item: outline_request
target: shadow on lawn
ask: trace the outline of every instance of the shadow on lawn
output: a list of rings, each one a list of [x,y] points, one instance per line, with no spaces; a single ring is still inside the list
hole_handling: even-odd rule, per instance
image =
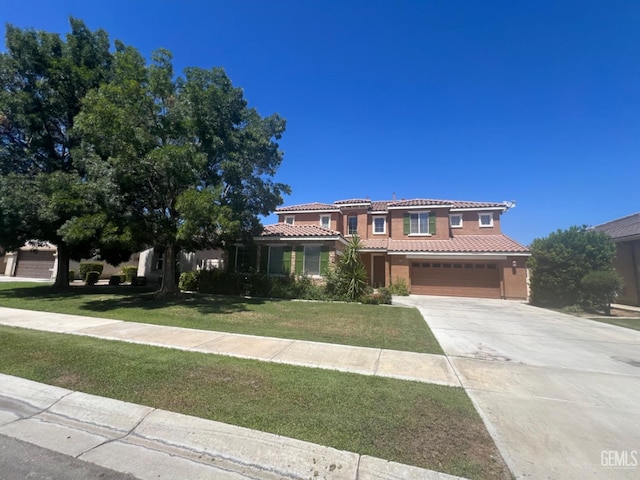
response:
[[[262,298],[249,298],[233,296],[225,296],[182,293],[170,296],[159,296],[153,287],[107,286],[73,286],[66,290],[57,290],[48,285],[43,286],[16,287],[0,290],[0,305],[3,299],[19,299],[52,302],[70,300],[81,297],[83,301],[76,303],[75,307],[79,309],[94,312],[106,312],[118,309],[139,308],[146,310],[155,310],[175,306],[197,310],[201,314],[230,314],[249,310],[248,305],[264,304],[267,300]]]

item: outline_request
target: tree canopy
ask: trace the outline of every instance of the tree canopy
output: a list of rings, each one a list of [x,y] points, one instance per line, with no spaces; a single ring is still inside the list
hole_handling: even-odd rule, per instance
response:
[[[155,51],[149,64],[135,48],[116,41],[112,52],[106,32],[99,30],[91,33],[81,21],[71,18],[71,31],[63,41],[57,34],[7,27],[7,53],[0,55],[0,245],[13,250],[29,239],[45,240],[58,245],[57,286],[68,284],[68,258],[85,254],[90,248],[112,263],[119,263],[134,247],[151,246],[165,254],[162,291],[176,292],[175,259],[178,250],[219,246],[241,235],[250,235],[260,229],[259,215],[269,215],[281,202],[290,187],[272,180],[284,156],[277,143],[285,129],[285,120],[276,114],[264,117],[248,105],[240,88],[234,87],[223,69],[186,68],[180,77],[174,74],[171,53],[166,50]]]
[[[86,168],[110,179],[118,204],[104,207],[135,226],[137,241],[151,246],[165,253],[162,292],[176,292],[175,256],[179,250],[218,246],[244,233],[255,233],[260,227],[257,215],[267,215],[282,203],[282,193],[289,193],[289,187],[271,180],[282,160],[282,154],[276,142],[285,130],[285,121],[276,114],[264,118],[246,104],[242,89],[233,86],[223,69],[187,68],[182,76],[174,77],[171,54],[166,50],[156,50],[149,65],[135,48],[117,43],[113,63],[113,79],[87,95],[74,130],[82,139],[82,156],[91,167]],[[82,237],[82,229],[74,229],[78,239]]]
[[[72,152],[79,142],[71,133],[84,96],[90,90],[109,80],[111,72],[111,57],[107,33],[101,30],[90,32],[82,21],[70,18],[71,30],[64,40],[56,34],[32,30],[22,30],[8,24],[6,30],[6,52],[0,55],[0,243],[8,250],[17,248],[30,240],[48,241],[58,246],[58,267],[56,283],[60,287],[68,284],[68,263],[72,250],[60,229],[66,222],[91,208],[91,203],[86,201],[92,187],[85,182],[85,170],[76,162]],[[76,253],[82,248],[77,244]]]
[[[590,230],[583,226],[573,226],[566,230],[558,230],[547,237],[534,240],[531,246],[531,256],[528,262],[531,276],[531,302],[537,305],[555,307],[563,307],[577,304],[584,300],[581,283],[586,275],[595,271],[612,271],[616,252],[615,246],[606,234],[594,230]]]

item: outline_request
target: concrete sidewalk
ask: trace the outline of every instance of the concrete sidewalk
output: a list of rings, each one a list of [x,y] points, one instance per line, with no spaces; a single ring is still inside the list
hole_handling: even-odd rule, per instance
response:
[[[143,406],[46,385],[0,373],[0,434],[27,442],[145,480],[187,478],[192,480],[205,479],[325,479],[366,480],[399,479],[454,480],[458,477],[280,436]]]
[[[9,326],[94,337],[98,338],[172,348],[188,351],[216,354],[294,365],[328,369],[367,375],[386,377],[460,387],[461,385],[450,364],[445,356],[305,341],[227,333],[156,325],[90,317],[5,308],[0,307],[0,324]]]

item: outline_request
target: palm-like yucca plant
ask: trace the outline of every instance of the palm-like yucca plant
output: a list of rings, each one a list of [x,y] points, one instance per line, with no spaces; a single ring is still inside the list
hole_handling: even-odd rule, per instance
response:
[[[359,255],[359,251],[363,246],[358,235],[353,235],[350,240],[345,250],[339,266],[340,273],[346,281],[347,289],[347,297],[352,300],[360,298],[365,292],[367,281],[367,273]]]

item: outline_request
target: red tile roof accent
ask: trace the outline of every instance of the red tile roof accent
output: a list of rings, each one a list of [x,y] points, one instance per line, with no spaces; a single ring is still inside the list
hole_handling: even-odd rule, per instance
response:
[[[611,238],[616,239],[631,236],[640,235],[640,213],[636,213],[631,215],[607,222],[593,227],[594,230],[603,232],[609,235]]]
[[[447,240],[389,240],[388,252],[421,252],[462,253],[529,253],[527,248],[504,235],[459,235],[455,237]]]
[[[375,249],[386,250],[388,246],[388,238],[377,238],[375,239],[361,239],[361,243],[363,244],[364,249]]]
[[[265,226],[263,231],[260,237],[334,237],[340,235],[339,232],[323,228],[317,225],[292,225],[284,223],[279,223]]]
[[[286,212],[303,211],[314,210],[321,211],[325,210],[336,211],[339,209],[336,205],[316,202],[312,202],[314,203],[301,204],[283,207],[277,208],[275,213]]]

